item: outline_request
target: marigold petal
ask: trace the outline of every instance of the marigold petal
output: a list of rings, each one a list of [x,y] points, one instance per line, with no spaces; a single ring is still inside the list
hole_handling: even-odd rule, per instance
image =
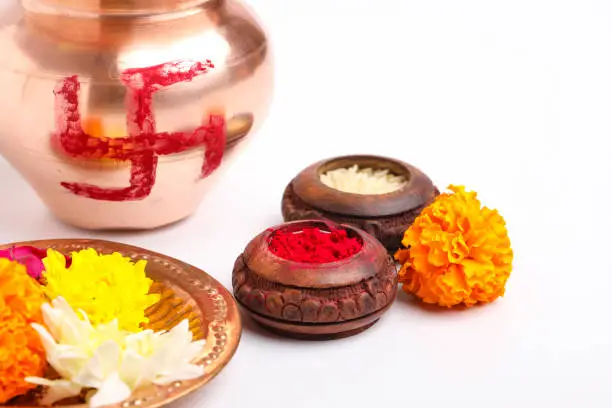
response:
[[[0,258],[0,404],[1,404],[35,387],[24,380],[29,376],[43,376],[47,366],[44,350],[36,332],[31,328],[30,323],[41,322],[42,318],[40,309],[45,300],[42,289],[38,283],[28,275],[25,266],[15,261],[11,261],[5,258]]]

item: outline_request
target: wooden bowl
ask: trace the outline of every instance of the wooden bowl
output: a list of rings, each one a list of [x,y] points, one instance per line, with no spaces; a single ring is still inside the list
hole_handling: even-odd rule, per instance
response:
[[[285,221],[291,221],[309,219],[328,219],[339,223],[352,225],[361,229],[376,237],[389,251],[394,252],[400,247],[404,232],[425,207],[430,204],[439,192],[430,179],[422,172],[413,166],[395,159],[366,155],[352,155],[323,160],[310,166],[298,174],[286,187],[282,200],[282,213]],[[356,164],[361,168],[387,169],[394,174],[404,176],[407,181],[406,185],[400,189],[386,194],[373,194],[369,195],[348,193],[337,190],[326,185],[320,179],[320,175],[330,170],[349,167]]]
[[[351,257],[330,263],[317,264],[296,262],[278,257],[269,248],[269,242],[275,232],[281,229],[298,231],[308,227],[317,227],[329,231],[329,224],[318,220],[307,220],[283,224],[264,231],[253,239],[236,261],[233,271],[233,290],[238,303],[262,326],[279,334],[301,339],[331,339],[345,337],[356,334],[372,326],[390,306],[395,298],[397,290],[397,272],[393,261],[385,249],[374,237],[352,226],[336,225],[347,230],[349,236],[357,236],[363,244],[360,251]]]
[[[151,386],[135,391],[130,398],[121,403],[104,408],[161,407],[203,386],[211,380],[223,369],[233,356],[238,346],[241,335],[241,322],[237,306],[230,293],[218,282],[203,271],[173,258],[140,248],[119,243],[99,240],[75,239],[55,239],[14,243],[0,246],[1,250],[13,246],[32,246],[44,249],[51,248],[69,256],[71,252],[89,248],[93,248],[102,253],[117,252],[134,260],[147,260],[146,273],[154,282],[150,291],[161,295],[161,300],[146,311],[149,322],[145,328],[157,331],[170,329],[187,317],[195,340],[205,339],[206,343],[204,349],[194,362],[205,368],[205,374],[201,377],[185,381],[179,381],[167,386]],[[0,407],[42,407],[39,403],[44,391],[41,387],[29,394],[12,400],[6,405]],[[74,408],[88,408],[83,400],[71,399],[53,405]]]

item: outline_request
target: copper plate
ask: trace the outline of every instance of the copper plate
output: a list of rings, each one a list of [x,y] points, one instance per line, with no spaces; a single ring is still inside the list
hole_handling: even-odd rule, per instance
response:
[[[161,300],[150,308],[147,313],[150,321],[147,327],[156,330],[169,329],[187,317],[195,339],[205,339],[207,344],[195,363],[205,366],[205,376],[191,380],[177,382],[167,386],[151,386],[137,391],[126,401],[107,408],[150,407],[161,407],[203,386],[215,377],[233,357],[239,343],[241,334],[241,323],[236,303],[231,295],[220,283],[204,272],[179,260],[137,247],[109,241],[80,239],[56,239],[24,242],[0,245],[0,249],[16,245],[27,245],[43,248],[52,248],[65,254],[87,248],[93,248],[102,253],[118,252],[135,260],[147,260],[147,275],[155,282],[151,290],[161,294]],[[16,407],[26,407],[41,406],[36,401],[41,397],[34,394],[14,400],[7,406]],[[73,403],[57,404],[65,407],[86,408],[86,403]]]

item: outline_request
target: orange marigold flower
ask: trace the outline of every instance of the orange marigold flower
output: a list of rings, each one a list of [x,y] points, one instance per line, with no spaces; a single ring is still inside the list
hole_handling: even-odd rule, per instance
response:
[[[27,274],[26,267],[15,261],[11,261],[5,258],[0,258],[0,405],[14,397],[25,393],[36,386],[26,382],[25,378],[29,376],[44,376],[47,365],[44,349],[37,333],[30,324],[35,322],[41,324],[42,320],[41,306],[46,300],[41,286]]]
[[[404,291],[415,295],[423,301],[449,307],[461,304],[468,306],[491,302],[504,294],[505,285],[512,269],[513,253],[504,220],[497,211],[482,206],[475,192],[466,192],[464,186],[448,186],[453,193],[443,193],[417,217],[413,225],[406,230],[402,243],[407,248],[398,250],[394,258],[402,264],[399,274],[399,280],[403,285]]]

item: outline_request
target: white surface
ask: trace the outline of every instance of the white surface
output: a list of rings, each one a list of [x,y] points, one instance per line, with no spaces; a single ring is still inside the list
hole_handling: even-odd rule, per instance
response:
[[[103,237],[142,246],[174,256],[204,269],[230,288],[233,261],[253,235],[280,221],[280,198],[285,185],[295,173],[312,162],[332,155],[363,152],[395,156],[419,166],[441,186],[457,182],[479,192],[485,204],[498,208],[507,220],[516,258],[506,297],[488,306],[460,312],[423,310],[402,295],[386,316],[369,331],[349,339],[324,343],[297,342],[271,337],[247,324],[241,346],[228,368],[204,390],[175,407],[276,408],[421,406],[426,407],[518,407],[520,403],[543,407],[612,407],[611,243],[612,121],[612,3],[608,0],[419,1],[403,0],[250,0],[270,30],[277,52],[277,90],[273,113],[253,144],[208,194],[197,215],[183,223],[160,231],[128,234],[97,234],[71,229],[52,218],[28,186],[5,162],[0,163],[3,197],[0,203],[0,242],[55,237]]]

